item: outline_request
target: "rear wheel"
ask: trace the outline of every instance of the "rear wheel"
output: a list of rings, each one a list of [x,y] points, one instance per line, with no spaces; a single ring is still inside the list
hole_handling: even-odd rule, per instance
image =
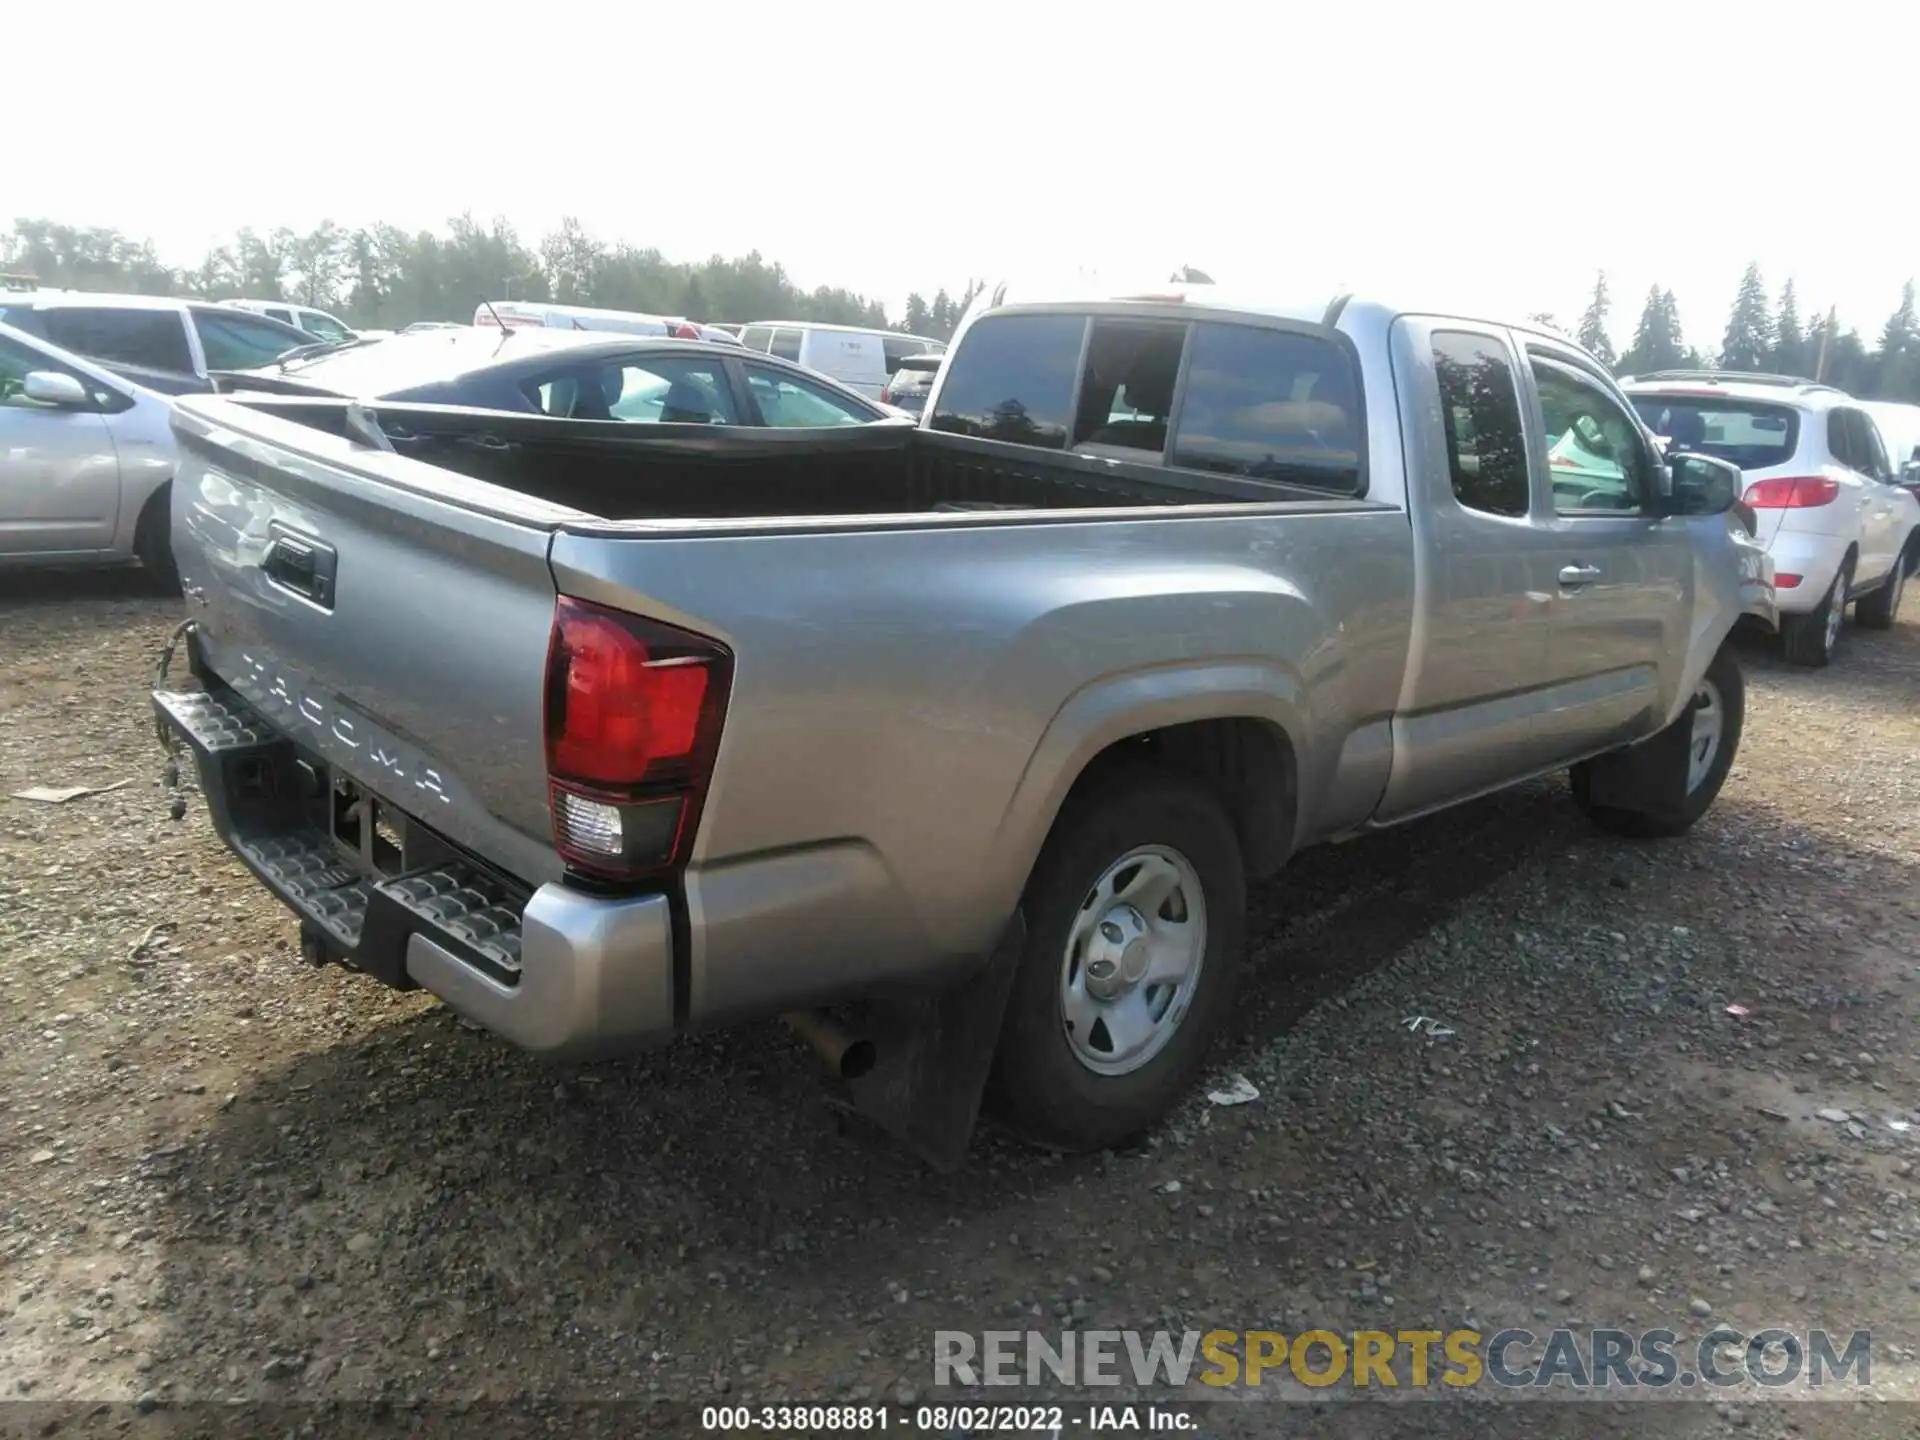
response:
[[[1864,628],[1882,630],[1890,628],[1896,620],[1902,599],[1911,556],[1911,543],[1895,560],[1891,572],[1879,590],[1856,603],[1855,620]]]
[[[1845,561],[1819,606],[1809,613],[1782,616],[1781,632],[1785,657],[1791,663],[1812,667],[1823,667],[1831,662],[1843,625],[1847,590],[1851,583],[1853,560]]]
[[[1163,1116],[1190,1086],[1230,1008],[1240,958],[1246,887],[1237,837],[1222,804],[1207,788],[1175,772],[1131,764],[1114,770],[1068,802],[1036,866],[1023,901],[1030,927],[995,1058],[991,1098],[1000,1117],[1035,1141],[1067,1150],[1093,1149],[1125,1142]]]
[[[143,567],[163,589],[172,594],[180,589],[180,579],[171,544],[170,482],[163,485],[151,496],[143,509],[137,524],[134,542],[135,555]]]

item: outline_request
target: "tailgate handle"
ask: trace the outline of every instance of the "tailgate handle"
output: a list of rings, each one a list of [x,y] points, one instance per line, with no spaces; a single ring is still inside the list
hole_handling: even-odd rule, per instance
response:
[[[325,609],[333,608],[337,555],[333,548],[309,537],[298,536],[275,525],[261,566],[271,582]]]

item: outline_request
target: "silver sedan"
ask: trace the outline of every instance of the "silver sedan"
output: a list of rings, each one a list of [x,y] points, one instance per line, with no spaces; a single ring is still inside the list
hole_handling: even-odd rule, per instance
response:
[[[170,541],[169,493],[175,458],[167,398],[120,378],[96,364],[0,323],[0,569],[33,564],[110,564],[137,560],[167,586],[178,585]]]

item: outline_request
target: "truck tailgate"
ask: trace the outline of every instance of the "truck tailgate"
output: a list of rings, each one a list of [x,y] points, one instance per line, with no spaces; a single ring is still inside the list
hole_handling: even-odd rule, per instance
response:
[[[330,766],[457,844],[532,885],[559,878],[562,866],[552,847],[543,756],[543,678],[555,597],[547,556],[553,526],[576,513],[227,401],[197,397],[177,407],[174,424],[180,454],[173,489],[174,542],[199,660],[267,719]]]

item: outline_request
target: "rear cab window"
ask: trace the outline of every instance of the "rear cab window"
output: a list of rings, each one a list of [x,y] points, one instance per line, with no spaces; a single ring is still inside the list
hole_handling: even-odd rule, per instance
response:
[[[1750,471],[1786,464],[1794,457],[1799,441],[1799,414],[1790,406],[1733,398],[1710,393],[1664,392],[1632,394],[1628,397],[1641,418],[1654,433],[1668,439],[1670,452],[1689,450],[1726,460]]]
[[[950,356],[932,429],[1047,448],[1081,450],[1113,458],[1354,495],[1364,490],[1361,442],[1363,411],[1356,365],[1349,350],[1332,335],[1270,325],[1115,314],[1012,313],[983,317],[969,329],[965,342]]]

